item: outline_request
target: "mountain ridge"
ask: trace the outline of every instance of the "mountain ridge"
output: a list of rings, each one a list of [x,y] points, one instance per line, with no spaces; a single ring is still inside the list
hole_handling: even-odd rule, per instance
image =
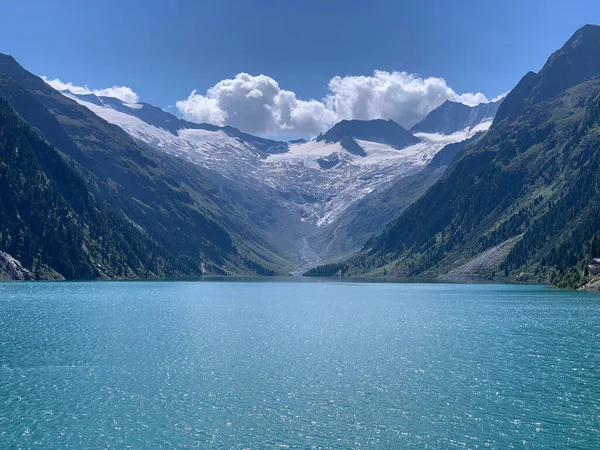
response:
[[[484,103],[474,106],[470,106],[460,103],[447,100],[437,108],[433,110],[424,118],[410,129],[411,134],[420,132],[431,133],[451,134],[466,128],[470,128],[486,120],[493,120],[502,101],[501,99],[494,102]]]
[[[169,255],[157,249],[154,243],[146,240],[132,225],[112,214],[105,206],[90,194],[78,173],[32,128],[19,117],[7,101],[0,97],[0,217],[0,231],[4,277],[23,279],[75,279],[143,277],[149,272],[158,277],[173,270],[177,274],[178,269],[169,267]]]
[[[145,102],[139,102],[135,104],[129,104],[115,97],[99,96],[95,94],[75,94],[68,90],[58,92],[102,107],[108,107],[133,116],[176,135],[178,130],[183,129],[193,129],[210,131],[214,132],[221,131],[234,138],[238,139],[243,142],[252,142],[253,145],[266,153],[279,153],[287,151],[288,146],[286,142],[278,141],[259,137],[245,133],[236,128],[229,126],[222,127],[206,123],[197,123],[188,121],[180,118],[160,108]]]
[[[595,55],[600,47],[600,26],[587,24],[577,30],[565,44],[551,55],[539,72],[528,72],[519,82],[515,88],[505,98],[497,113],[497,120],[511,120],[520,115],[527,106],[546,100],[571,87],[598,77],[600,73],[600,62]]]

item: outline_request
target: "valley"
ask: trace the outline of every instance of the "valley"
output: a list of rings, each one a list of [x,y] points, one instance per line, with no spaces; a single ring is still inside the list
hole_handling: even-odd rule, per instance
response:
[[[355,240],[351,246],[338,246],[341,240],[348,240],[342,229],[347,226],[348,215],[359,202],[380,195],[394,182],[422,171],[438,152],[447,145],[463,141],[488,128],[493,118],[485,114],[478,118],[480,122],[457,123],[458,129],[448,127],[450,134],[420,132],[413,135],[392,121],[344,121],[311,141],[296,143],[270,141],[244,134],[232,129],[213,127],[186,122],[147,104],[130,105],[113,98],[63,93],[105,120],[120,127],[133,137],[159,150],[215,172],[242,191],[253,190],[261,201],[279,205],[280,209],[272,222],[263,228],[283,250],[291,253],[299,262],[292,272],[298,274],[319,264],[338,259],[360,249],[367,236],[382,229],[376,226],[364,231],[365,239]],[[250,215],[256,206],[248,205]],[[380,227],[387,221],[382,219]]]

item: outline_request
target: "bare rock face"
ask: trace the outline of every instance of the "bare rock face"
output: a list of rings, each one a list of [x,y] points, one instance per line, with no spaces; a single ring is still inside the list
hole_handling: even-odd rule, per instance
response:
[[[0,251],[0,279],[7,280],[31,280],[34,278],[32,273],[27,269],[22,266],[21,262],[17,260],[7,253]]]
[[[500,100],[494,102],[484,103],[474,106],[468,106],[458,102],[447,101],[429,113],[425,118],[410,129],[410,133],[440,133],[446,135],[461,131],[467,128],[472,128],[483,122],[493,120],[502,101]]]

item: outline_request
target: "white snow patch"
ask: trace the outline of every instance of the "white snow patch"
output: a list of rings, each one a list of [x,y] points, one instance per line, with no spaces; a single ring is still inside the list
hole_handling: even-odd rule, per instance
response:
[[[131,103],[123,102],[122,104],[127,107],[131,109],[137,110],[142,108],[143,106],[142,104],[136,103]]]

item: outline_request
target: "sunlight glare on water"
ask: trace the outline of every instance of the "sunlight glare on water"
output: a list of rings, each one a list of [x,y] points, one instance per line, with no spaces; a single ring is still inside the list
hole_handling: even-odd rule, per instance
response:
[[[535,286],[306,282],[0,283],[0,448],[212,448],[216,449],[309,448],[432,448],[595,448],[600,440],[600,295],[566,292]]]

